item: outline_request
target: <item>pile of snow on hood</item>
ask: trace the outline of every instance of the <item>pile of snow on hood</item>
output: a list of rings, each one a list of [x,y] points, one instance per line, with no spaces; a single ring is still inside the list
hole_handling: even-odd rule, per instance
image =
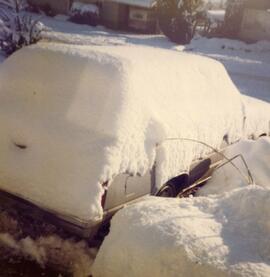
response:
[[[209,277],[224,276],[270,276],[270,270],[270,190],[255,186],[250,186],[219,196],[191,198],[187,199],[168,199],[151,197],[147,200],[128,207],[118,212],[112,221],[110,233],[103,243],[94,262],[92,272],[95,277],[118,276],[175,276],[205,276]]]

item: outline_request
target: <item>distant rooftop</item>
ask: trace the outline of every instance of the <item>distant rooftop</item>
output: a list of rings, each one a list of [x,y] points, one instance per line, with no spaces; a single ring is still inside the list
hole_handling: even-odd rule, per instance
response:
[[[151,8],[154,4],[157,1],[155,0],[114,0],[112,1],[124,4],[128,4],[129,5],[142,7],[147,8]]]

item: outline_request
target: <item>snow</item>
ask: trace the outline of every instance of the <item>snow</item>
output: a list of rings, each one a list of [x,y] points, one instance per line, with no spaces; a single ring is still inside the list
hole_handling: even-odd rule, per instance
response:
[[[243,102],[245,107],[246,121],[246,137],[249,137],[250,134],[252,134],[253,138],[258,138],[261,134],[269,135],[270,126],[270,122],[266,119],[270,118],[270,108],[269,104],[263,101],[247,96],[243,96]]]
[[[71,14],[76,13],[84,14],[85,13],[92,13],[98,15],[99,13],[99,9],[96,5],[92,4],[87,4],[79,2],[73,2],[71,8]]]
[[[191,51],[197,54],[213,58],[221,62],[225,67],[234,83],[242,94],[248,95],[265,101],[270,102],[269,92],[270,82],[270,77],[268,73],[270,70],[269,42],[265,41],[254,44],[248,44],[235,40],[216,38],[209,39],[205,38],[194,38],[190,45],[185,47],[181,45],[176,45],[168,40],[164,35],[144,35],[116,32],[112,31],[100,26],[95,28],[84,25],[79,25],[68,22],[62,22],[45,16],[41,20],[48,30],[50,28],[51,32],[43,32],[43,37],[47,40],[73,44],[88,45],[134,45],[147,46],[162,49],[167,49],[177,51]]]
[[[219,23],[224,21],[225,11],[226,10],[207,10],[207,16],[213,24],[214,23],[219,22]]]
[[[242,96],[243,107],[229,97],[219,100],[226,104],[230,102],[230,111],[241,110],[240,115],[246,114],[246,128],[243,132],[248,135],[255,129],[255,136],[267,131],[269,105],[252,97],[270,102],[270,68],[269,41],[249,44],[227,39],[195,39],[186,48],[171,43],[162,35],[141,35],[112,32],[100,26],[96,28],[63,21],[67,18],[59,15],[54,20],[44,16],[41,20],[48,27],[43,36],[46,40],[91,46],[69,46],[53,44],[43,44],[25,49],[21,57],[19,52],[5,62],[5,68],[8,63],[11,74],[5,72],[6,84],[1,81],[0,96],[0,116],[1,132],[0,145],[0,175],[7,189],[58,212],[78,217],[82,220],[100,218],[101,212],[99,199],[103,191],[99,183],[125,170],[143,172],[151,166],[154,158],[166,161],[158,167],[160,171],[158,179],[160,183],[179,170],[179,161],[172,160],[170,153],[186,149],[194,154],[204,150],[191,145],[161,141],[168,136],[181,136],[187,130],[186,136],[199,133],[206,121],[205,132],[212,128],[212,118],[204,114],[196,126],[196,116],[183,103],[188,103],[188,90],[184,98],[175,92],[173,104],[168,94],[160,96],[163,87],[174,87],[169,79],[154,77],[160,70],[157,65],[165,65],[164,73],[171,65],[174,72],[175,65],[181,88],[185,91],[184,79],[192,78],[192,85],[205,93],[209,85],[203,85],[203,80],[209,78],[209,68],[216,67],[211,80],[216,78],[219,86],[224,82],[216,77],[223,74],[220,65],[205,59],[192,57],[196,65],[185,59],[180,52],[187,51],[213,58],[222,62],[240,92],[254,97]],[[111,233],[102,246],[94,267],[94,276],[213,276],[269,276],[269,150],[269,139],[264,138],[257,141],[243,141],[228,149],[226,155],[230,157],[242,152],[258,186],[248,186],[229,164],[217,171],[212,180],[199,194],[208,196],[189,199],[152,199],[120,211],[113,220]],[[96,251],[87,247],[85,242],[78,243],[55,236],[36,239],[27,238],[18,240],[10,234],[0,232],[0,243],[16,253],[35,260],[43,265],[52,262],[60,266],[71,265],[69,269],[76,276],[88,276]],[[118,99],[98,104],[111,106],[108,118],[117,119],[117,123],[109,128],[100,128],[107,119],[99,118],[100,106],[94,107],[90,102],[91,97],[101,97],[96,94],[89,96],[88,91],[97,81],[116,90],[110,94]],[[133,81],[144,87],[143,83],[156,78],[156,94],[147,87],[147,97],[128,90]],[[11,143],[11,139],[29,143],[31,152],[24,156]],[[96,109],[97,127],[86,119],[87,111],[91,115]],[[88,73],[92,62],[100,63],[100,72]],[[166,57],[161,62],[159,56],[169,52],[173,61],[169,66]],[[46,78],[58,74],[58,82],[48,82]],[[129,94],[117,94],[119,86],[125,87]],[[139,100],[142,96],[144,101],[136,121]],[[246,174],[246,168],[236,159],[237,166]],[[168,107],[172,107],[175,114],[175,118],[168,115]],[[95,139],[100,142],[98,150],[91,146]],[[176,116],[181,119],[181,131],[174,128],[179,121]],[[39,89],[37,96],[31,95],[32,88]],[[136,68],[140,63],[144,65],[138,75]],[[235,122],[232,127],[239,130],[240,122]],[[155,72],[149,73],[150,64],[155,66]],[[8,81],[16,90],[7,90]],[[232,114],[227,123],[229,127],[234,116],[239,116]],[[128,142],[126,149],[121,148],[121,142]],[[37,56],[43,57],[43,62],[34,61]],[[214,97],[221,97],[225,89],[217,93]],[[83,59],[83,69],[76,70]],[[134,157],[138,154],[138,164],[134,164]],[[194,83],[195,71],[200,76]],[[208,61],[204,69],[199,63]],[[155,142],[160,142],[158,149],[154,148]],[[133,62],[126,52],[136,58]],[[66,57],[54,59],[55,54]],[[48,69],[50,61],[55,70]],[[145,143],[137,146],[137,140]],[[112,45],[118,49],[111,52]],[[49,106],[51,114],[45,113]],[[0,63],[5,58],[0,54]],[[128,157],[121,161],[126,152]],[[7,69],[0,68],[1,74]],[[148,113],[140,113],[143,108]],[[178,71],[182,66],[184,73]],[[68,84],[62,89],[63,82]],[[143,76],[142,72],[147,72],[147,76]],[[13,112],[7,112],[9,106]],[[94,133],[94,140],[89,138]],[[41,182],[40,176],[46,177]],[[1,174],[7,169],[6,175]]]
[[[267,277],[270,273],[269,228],[270,213],[269,209],[270,195],[270,190],[252,185],[244,188],[234,190],[229,193],[218,196],[200,197],[184,199],[168,199],[151,197],[147,200],[125,208],[117,213],[112,220],[110,232],[103,243],[94,262],[92,271],[94,277],[119,276],[127,275],[132,276],[205,276],[209,277],[224,276],[263,276]]]
[[[2,130],[0,149],[0,178],[1,188],[59,214],[80,219],[83,223],[102,218],[101,197],[103,193],[102,184],[121,173],[144,174],[151,169],[156,159],[156,183],[157,189],[169,179],[188,170],[192,160],[206,155],[210,149],[196,143],[177,141],[166,141],[167,138],[191,138],[206,142],[219,149],[225,133],[231,143],[243,136],[243,113],[241,97],[221,64],[213,60],[189,54],[147,47],[107,46],[79,46],[48,43],[42,43],[18,51],[3,63],[0,69],[0,119]],[[27,149],[19,149],[16,145],[26,145]]]
[[[206,38],[200,37],[192,40],[190,44],[185,48],[188,50],[195,50],[199,51],[201,49],[207,50],[208,49],[212,50],[218,49],[239,50],[249,52],[270,52],[270,41],[259,41],[255,43],[251,44],[247,44],[244,42],[236,40],[225,39],[219,38],[212,38],[210,39]]]
[[[224,135],[228,132],[230,141],[234,141],[244,136],[248,136],[256,129],[256,136],[268,131],[268,106],[264,103],[256,104],[256,109],[251,108],[252,99],[241,97],[222,66],[217,62],[198,56],[182,53],[184,49],[169,42],[162,36],[145,36],[114,33],[100,27],[94,28],[78,25],[60,20],[44,18],[43,23],[57,31],[47,32],[47,39],[84,44],[84,46],[50,43],[44,43],[21,50],[5,62],[1,69],[1,120],[5,129],[2,159],[6,161],[0,166],[2,187],[48,209],[85,221],[101,219],[102,213],[100,201],[103,190],[101,184],[121,173],[143,174],[153,166],[154,160],[157,160],[157,189],[170,178],[186,171],[192,159],[202,156],[209,150],[198,144],[180,141],[163,141],[167,138],[192,138],[207,142],[218,149]],[[252,46],[229,40],[201,38],[193,41],[187,50],[216,58],[224,64],[232,76],[259,74],[260,78],[268,79],[267,65],[250,55],[264,55],[267,50],[267,42],[262,42]],[[7,141],[38,145],[26,155],[20,156],[20,149],[7,149]],[[241,128],[243,115],[247,116],[246,129]],[[107,98],[107,83],[113,88],[109,91],[111,99]],[[232,56],[233,52],[245,54],[242,58]],[[89,93],[89,88],[97,86],[97,91]],[[265,93],[269,92],[268,82],[265,82]],[[99,69],[92,73],[93,64]],[[105,95],[100,102],[99,92]],[[43,164],[45,159],[50,160],[50,164]],[[57,159],[51,158],[58,152]],[[41,105],[41,99],[48,104]],[[19,96],[20,101],[12,101]],[[32,61],[26,61],[29,55]],[[154,84],[148,80],[157,80]],[[179,155],[170,155],[177,151]],[[252,51],[245,51],[248,46]],[[92,100],[97,103],[93,107]],[[43,62],[48,59],[51,63]],[[48,116],[47,110],[52,111]],[[6,126],[10,120],[10,127]]]
[[[145,8],[149,8],[153,7],[154,3],[155,5],[156,0],[115,0],[114,2],[120,3],[122,4],[126,4],[128,5],[141,7]]]
[[[60,22],[44,16],[41,20],[48,27],[54,31],[43,33],[43,37],[47,40],[52,41],[56,41],[73,44],[88,45],[134,45],[147,46],[162,49],[167,49],[177,51],[191,51],[197,54],[213,58],[221,62],[225,67],[234,83],[242,94],[248,95],[265,101],[270,102],[269,92],[270,84],[270,78],[269,74],[270,68],[269,42],[265,41],[259,42],[255,44],[248,44],[235,40],[216,38],[209,39],[205,38],[194,38],[191,43],[185,47],[181,45],[177,45],[171,42],[163,35],[143,35],[114,32],[100,26],[96,28],[92,28],[88,26],[73,24],[69,22]]]
[[[202,38],[196,38],[186,47],[186,51],[190,51],[213,58],[221,62],[225,67],[234,83],[240,91],[243,94],[257,98],[265,101],[270,102],[269,92],[270,84],[270,77],[269,73],[270,67],[270,57],[269,53],[270,47],[269,42],[263,41],[253,44],[246,44],[240,41],[235,40],[214,38],[210,39]]]
[[[35,239],[29,237],[23,238],[18,240],[9,233],[0,233],[0,245],[2,250],[5,249],[9,256],[16,256],[20,255],[26,259],[35,261],[43,267],[49,265],[57,268],[67,273],[71,273],[75,277],[85,277],[90,275],[93,261],[97,251],[88,247],[86,242],[84,241],[75,242],[74,240],[65,240],[55,235],[45,237],[45,236]]]
[[[65,22],[69,20],[69,16],[67,15],[62,14],[58,14],[52,18],[55,20],[60,21],[61,21]]]
[[[38,220],[33,222],[22,217],[19,210],[15,211],[11,209],[5,210],[1,208],[0,219],[0,239],[1,265],[5,265],[7,261],[10,265],[14,264],[17,271],[19,267],[18,264],[24,266],[31,267],[31,265],[39,264],[41,268],[48,271],[48,268],[56,272],[64,273],[64,276],[87,277],[91,274],[91,267],[97,252],[97,248],[89,245],[89,241],[70,236],[49,225],[48,223]],[[42,235],[38,231],[39,227],[42,231]],[[30,268],[30,273],[35,271]],[[97,246],[99,242],[97,240],[95,244]]]
[[[253,177],[255,183],[259,186],[269,189],[270,179],[269,169],[270,155],[270,141],[269,137],[263,137],[256,141],[248,140],[244,140],[230,147],[226,150],[225,154],[229,159],[237,155],[241,154],[244,158]],[[227,164],[227,165],[221,168],[214,173],[212,179],[202,188],[198,191],[197,195],[202,196],[206,196],[212,194],[220,194],[224,192],[230,191],[236,188],[241,187],[246,187],[247,185],[238,173],[231,164]],[[235,159],[234,164],[245,174],[247,174],[247,170],[244,164],[240,159]]]

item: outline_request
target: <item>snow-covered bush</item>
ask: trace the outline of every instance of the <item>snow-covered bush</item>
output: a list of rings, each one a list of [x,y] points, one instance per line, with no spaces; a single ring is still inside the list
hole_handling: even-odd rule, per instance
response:
[[[70,20],[73,22],[82,24],[86,24],[90,25],[95,26],[98,24],[99,18],[99,9],[96,5],[92,4],[86,4],[79,2],[73,2],[70,12]]]
[[[157,9],[159,25],[162,32],[172,41],[176,43],[185,44],[189,43],[192,38],[194,33],[193,31],[193,27],[196,20],[197,13],[202,9],[202,0],[157,0]]]
[[[223,36],[224,32],[224,22],[225,10],[206,10],[205,13],[205,23],[206,23],[202,33],[203,36],[212,37],[216,37]]]
[[[41,37],[40,35],[44,25],[37,20],[33,20],[32,17],[24,12],[27,6],[26,0],[0,0],[0,47],[3,52],[7,55],[11,54],[24,46],[32,44],[37,42]]]

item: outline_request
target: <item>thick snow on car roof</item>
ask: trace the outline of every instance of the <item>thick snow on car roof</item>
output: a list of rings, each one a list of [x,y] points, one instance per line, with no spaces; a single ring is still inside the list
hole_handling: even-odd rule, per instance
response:
[[[0,123],[1,127],[0,140],[0,188],[29,200],[49,210],[86,221],[102,217],[100,200],[103,192],[102,183],[121,173],[143,174],[152,167],[156,160],[156,185],[161,186],[169,179],[187,170],[192,160],[205,154],[210,150],[197,143],[178,141],[163,141],[167,138],[188,138],[197,139],[208,143],[214,147],[219,147],[225,134],[231,142],[242,136],[243,113],[241,97],[221,64],[211,59],[169,50],[156,49],[148,47],[114,46],[79,46],[49,43],[40,44],[22,49],[6,60],[0,70]]]

